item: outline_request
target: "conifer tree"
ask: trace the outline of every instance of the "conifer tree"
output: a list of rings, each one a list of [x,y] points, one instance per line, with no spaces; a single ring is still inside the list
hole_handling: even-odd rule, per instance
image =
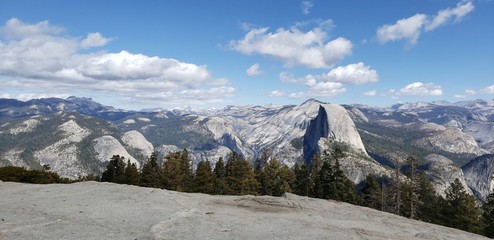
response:
[[[319,175],[318,181],[316,183],[316,187],[318,196],[316,196],[316,197],[324,199],[333,199],[338,200],[340,199],[335,199],[336,194],[335,191],[336,191],[334,183],[333,174],[333,170],[329,161],[324,161],[318,175]]]
[[[283,180],[280,175],[281,171],[281,165],[276,159],[272,159],[269,161],[260,169],[258,176],[258,180],[260,184],[260,194],[264,195],[281,196],[282,194]]]
[[[127,162],[127,166],[125,170],[125,182],[126,184],[135,185],[139,185],[140,178],[138,170],[135,164],[133,162],[132,165],[129,159]]]
[[[321,180],[319,174],[319,172],[321,168],[323,163],[319,152],[316,152],[313,156],[310,163],[309,167],[310,175],[310,192],[309,196],[312,197],[320,198],[323,194],[323,190]]]
[[[194,191],[197,192],[209,194],[213,194],[215,189],[215,180],[214,175],[212,171],[211,164],[209,161],[202,161],[198,163],[196,171],[194,178]]]
[[[400,170],[401,166],[399,161],[397,160],[395,163],[395,168],[394,173],[391,179],[391,185],[389,189],[388,200],[389,201],[387,205],[389,206],[388,210],[392,213],[397,214],[395,215],[400,215],[401,205],[402,204],[401,197],[401,182],[399,176],[400,178]]]
[[[160,188],[162,186],[161,182],[162,180],[162,176],[161,169],[157,161],[157,153],[153,152],[146,163],[143,166],[141,176],[141,180],[140,182],[141,186],[148,187]]]
[[[228,193],[229,192],[227,183],[226,182],[226,171],[223,159],[221,156],[216,163],[215,166],[214,170],[215,182],[215,189],[214,194],[223,195]]]
[[[162,177],[163,181],[162,186],[166,189],[176,191],[185,191],[184,184],[185,186],[185,179],[186,173],[184,172],[185,168],[180,152],[174,152],[166,155],[162,170]]]
[[[124,183],[125,179],[125,166],[124,157],[120,157],[119,155],[113,155],[110,160],[109,163],[106,168],[102,175],[102,181],[120,183]]]
[[[192,188],[193,181],[193,177],[192,160],[190,159],[188,151],[185,149],[181,151],[180,156],[181,170],[183,175],[182,179],[182,183],[181,185],[182,191],[190,191],[193,187]]]
[[[374,175],[368,175],[366,178],[362,191],[363,199],[363,205],[372,208],[379,210],[382,210],[382,192],[378,182],[375,177]]]
[[[411,219],[415,219],[416,217],[417,208],[419,204],[419,198],[420,186],[419,177],[417,173],[417,161],[415,157],[411,156],[407,158],[407,163],[409,164],[410,170],[408,175],[409,179],[409,190],[408,194],[409,203],[408,201],[409,211],[409,216]]]
[[[433,186],[431,182],[425,173],[421,172],[419,175],[419,185],[420,183],[419,192],[419,199],[417,211],[417,219],[421,220],[421,221],[439,224],[441,223],[440,216],[440,204],[439,199]]]
[[[256,179],[254,171],[249,162],[242,158],[236,153],[230,153],[228,161],[226,165],[226,179],[228,187],[228,194],[237,195],[253,194],[257,194],[259,184]]]
[[[460,229],[471,232],[477,233],[481,233],[480,224],[480,216],[481,214],[475,202],[475,198],[467,193],[459,179],[455,179],[453,183],[446,189],[446,204],[443,210],[446,225],[455,228]]]
[[[482,216],[483,216],[484,225],[483,234],[488,237],[490,238],[494,238],[494,193],[492,193],[486,198],[486,202],[483,204],[482,208],[483,212]]]
[[[308,169],[306,165],[304,164],[300,165],[296,164],[294,167],[295,180],[293,190],[295,194],[302,196],[309,196],[310,188],[310,174]]]

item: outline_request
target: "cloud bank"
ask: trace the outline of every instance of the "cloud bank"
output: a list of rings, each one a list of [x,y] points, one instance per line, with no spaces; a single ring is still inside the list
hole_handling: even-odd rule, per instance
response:
[[[20,89],[24,91],[39,92],[40,96],[49,91],[55,95],[64,95],[68,92],[80,91],[85,92],[95,91],[118,95],[122,100],[134,103],[148,103],[149,101],[190,105],[220,102],[225,98],[233,96],[236,90],[230,86],[227,79],[214,79],[206,66],[183,62],[175,59],[132,53],[125,50],[119,52],[109,53],[94,48],[104,46],[112,40],[97,32],[90,33],[84,38],[64,35],[65,30],[46,21],[33,24],[25,23],[18,19],[12,18],[1,28],[0,49],[0,76],[3,80],[0,84],[1,89]],[[29,96],[30,92],[25,92],[23,96]]]

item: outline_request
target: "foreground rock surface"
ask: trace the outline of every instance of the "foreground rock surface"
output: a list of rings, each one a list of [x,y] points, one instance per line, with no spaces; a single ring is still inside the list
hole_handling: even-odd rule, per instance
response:
[[[487,239],[480,236],[457,230],[412,220],[370,209],[332,201],[314,199],[287,194],[283,197],[225,196],[215,196],[181,193],[164,190],[106,183],[86,182],[67,185],[35,185],[16,183],[0,182],[0,239],[470,239]]]

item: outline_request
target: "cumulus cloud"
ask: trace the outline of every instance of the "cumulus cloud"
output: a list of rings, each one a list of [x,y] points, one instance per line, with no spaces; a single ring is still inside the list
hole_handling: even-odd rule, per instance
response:
[[[314,85],[309,88],[309,92],[310,96],[323,97],[334,97],[346,92],[346,89],[342,83],[336,82],[331,82],[327,81],[329,82],[320,82]]]
[[[326,31],[327,25],[322,26],[320,25],[310,30],[305,32],[295,26],[289,29],[280,28],[273,32],[269,32],[269,28],[251,28],[242,39],[230,41],[230,47],[235,50],[244,54],[259,54],[269,56],[281,60],[285,67],[303,66],[311,68],[328,68],[352,53],[352,43],[348,40],[341,37],[330,40]],[[327,21],[322,22],[327,23]]]
[[[417,14],[413,16],[405,19],[398,20],[395,24],[389,25],[384,25],[378,28],[377,33],[378,40],[382,43],[386,43],[386,42],[399,40],[406,39],[411,45],[416,44],[421,32],[422,27],[425,23],[427,19],[427,16],[423,14]]]
[[[492,85],[483,89],[482,88],[482,92],[489,94],[494,94],[494,85]]]
[[[400,95],[415,96],[442,96],[443,92],[441,86],[436,85],[432,83],[415,82],[408,85],[401,89],[400,90]]]
[[[376,96],[377,94],[375,90],[371,90],[371,91],[364,92],[363,95],[366,96]]]
[[[456,4],[458,5],[454,8],[449,8],[438,11],[438,12],[431,22],[428,23],[425,27],[425,31],[430,31],[435,29],[447,23],[452,21],[454,18],[454,22],[462,21],[461,20],[462,18],[474,10],[474,6],[472,2],[468,1],[466,2],[463,1]]]
[[[279,76],[281,81],[286,83],[303,85],[306,89],[306,91],[303,96],[310,97],[332,97],[337,96],[346,92],[345,84],[363,84],[374,83],[378,81],[379,77],[376,71],[367,66],[363,62],[338,67],[331,70],[326,74],[315,75],[309,74],[302,77],[296,77],[289,73],[283,71]],[[297,95],[302,96],[302,93]],[[272,93],[270,96],[274,96]],[[285,96],[285,94],[279,96]]]
[[[362,84],[373,83],[378,82],[379,78],[376,70],[370,68],[370,66],[365,66],[363,62],[360,62],[355,64],[350,64],[346,66],[340,66],[332,70],[327,74],[327,78],[332,81],[344,83],[358,84]]]
[[[147,103],[153,100],[160,102],[190,104],[194,103],[205,104],[221,101],[226,97],[231,97],[236,90],[229,85],[229,80],[222,78],[213,78],[206,66],[183,62],[175,59],[133,53],[123,50],[115,53],[99,52],[90,52],[91,48],[105,45],[110,39],[97,32],[88,34],[85,38],[66,36],[62,35],[64,29],[51,25],[46,21],[34,24],[25,23],[17,19],[10,19],[2,28],[0,39],[6,39],[0,42],[0,75],[3,79],[0,83],[0,89],[22,89],[28,92],[42,91],[57,94],[78,91],[95,91],[116,95],[131,102]]]
[[[380,43],[384,43],[399,40],[407,40],[410,45],[415,45],[422,31],[431,31],[450,22],[456,22],[461,21],[462,18],[474,10],[474,6],[472,1],[460,1],[455,8],[450,8],[439,10],[437,14],[433,17],[423,14],[418,13],[411,17],[398,20],[395,24],[385,24],[377,29],[377,37]]]
[[[280,78],[283,82],[290,83],[295,83],[304,84],[307,86],[313,86],[317,81],[335,82],[347,84],[363,84],[374,83],[379,81],[379,77],[376,70],[370,68],[370,66],[366,66],[363,62],[358,62],[360,63],[351,64],[344,66],[340,66],[335,68],[331,70],[326,74],[316,75],[309,74],[303,77],[297,78],[290,74],[286,72],[280,73]]]
[[[260,65],[257,63],[255,63],[246,70],[247,75],[250,76],[260,75],[261,73],[260,69]]]
[[[111,39],[103,37],[99,32],[94,32],[96,33],[89,33],[86,38],[81,41],[81,47],[83,48],[98,47],[106,45]]]
[[[313,6],[313,2],[310,0],[305,0],[301,2],[301,9],[303,14],[306,15],[310,14],[310,11]]]

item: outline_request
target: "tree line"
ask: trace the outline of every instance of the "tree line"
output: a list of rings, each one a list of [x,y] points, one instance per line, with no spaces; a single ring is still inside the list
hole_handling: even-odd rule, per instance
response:
[[[296,164],[292,169],[274,159],[266,152],[253,162],[245,159],[235,152],[229,154],[226,161],[220,157],[213,167],[210,161],[199,161],[194,172],[188,150],[169,153],[164,157],[162,165],[158,163],[157,154],[153,153],[140,169],[120,155],[113,156],[101,177],[102,181],[158,188],[184,192],[193,192],[220,195],[265,195],[280,196],[287,192],[303,196],[341,201],[368,207],[422,221],[451,227],[488,236],[494,238],[494,193],[488,196],[486,203],[479,207],[474,197],[468,194],[458,178],[446,189],[445,197],[438,195],[426,174],[418,170],[416,157],[408,157],[404,178],[400,170],[401,166],[397,164],[392,177],[368,175],[365,181],[357,185],[347,178],[340,166],[340,160],[346,156],[340,148],[320,154],[315,154],[310,165]]]

